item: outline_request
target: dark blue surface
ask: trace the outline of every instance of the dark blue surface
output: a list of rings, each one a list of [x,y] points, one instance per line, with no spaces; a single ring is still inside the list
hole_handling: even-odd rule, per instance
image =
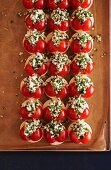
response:
[[[69,170],[111,170],[111,154],[110,152],[104,153],[69,153],[63,152],[65,153],[60,153],[54,152],[56,153],[44,152],[38,152],[40,153],[34,152],[18,152],[20,153],[15,152],[11,153],[7,152],[3,153],[4,152],[0,153],[0,170],[66,170],[64,169]]]

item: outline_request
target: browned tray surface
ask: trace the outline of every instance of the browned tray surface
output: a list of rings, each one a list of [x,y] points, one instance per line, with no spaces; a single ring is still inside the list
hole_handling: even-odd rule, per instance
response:
[[[1,77],[0,86],[0,96],[1,100],[0,105],[0,150],[53,150],[92,150],[90,151],[97,150],[108,150],[110,141],[109,136],[109,113],[110,115],[109,107],[109,65],[110,61],[109,50],[109,0],[102,0],[100,4],[100,0],[93,0],[95,1],[91,9],[94,15],[95,21],[95,29],[90,33],[93,35],[102,34],[102,41],[100,44],[95,42],[95,47],[98,48],[98,51],[94,53],[93,59],[95,64],[95,68],[93,72],[90,76],[94,82],[95,88],[95,94],[89,99],[87,101],[90,107],[91,113],[88,119],[86,120],[90,125],[92,127],[93,133],[92,139],[90,143],[86,145],[82,145],[73,144],[68,140],[61,145],[57,146],[52,146],[42,141],[38,143],[33,144],[22,141],[19,135],[19,127],[22,121],[19,116],[19,105],[23,102],[25,98],[20,94],[19,87],[21,80],[26,76],[24,72],[24,60],[29,56],[23,49],[22,44],[22,40],[26,31],[24,24],[24,20],[25,16],[20,17],[16,14],[21,11],[25,13],[25,11],[20,0],[10,0],[12,1],[4,0],[0,0],[0,25],[0,46],[1,50],[0,63],[0,79]],[[22,56],[18,56],[21,51],[25,52]],[[103,52],[107,53],[106,56],[102,57]]]

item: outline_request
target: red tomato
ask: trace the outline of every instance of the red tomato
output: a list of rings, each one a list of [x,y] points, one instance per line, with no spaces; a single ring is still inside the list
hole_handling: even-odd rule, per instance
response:
[[[73,61],[70,66],[70,70],[71,70],[73,74],[79,74],[77,73],[85,74],[89,74],[93,71],[94,65],[93,63],[88,63],[86,70],[79,69],[81,68],[75,63],[77,62]]]
[[[41,139],[43,135],[43,130],[40,128],[38,129],[34,132],[33,133],[30,137],[31,140],[33,141],[37,141]]]
[[[53,10],[58,8],[63,9],[67,9],[68,7],[68,0],[64,0],[61,2],[57,4],[53,1],[55,0],[48,0],[48,4],[47,5],[49,9]]]
[[[67,21],[63,21],[62,20],[61,25],[56,25],[52,19],[49,19],[48,21],[48,25],[50,29],[54,31],[54,30],[67,31],[69,30],[70,25],[70,21],[69,20]]]
[[[46,108],[44,108],[43,112],[46,119],[49,120],[53,120],[54,118],[53,117],[51,112],[47,106]],[[55,119],[57,121],[61,121],[65,119],[66,114],[66,110],[64,109],[62,109],[61,112],[60,112],[58,117],[56,118]]]
[[[89,142],[90,142],[92,135],[90,131],[88,131],[84,136],[84,138],[80,139],[80,143],[81,142],[85,144]]]
[[[77,9],[79,7],[84,8],[88,8],[92,5],[93,1],[94,0],[85,0],[84,2],[80,2],[80,0],[70,0],[71,7],[75,9]]]
[[[78,96],[81,95],[78,91],[76,86],[75,83],[71,83],[69,86],[69,91],[70,95],[74,96]],[[82,96],[82,97],[87,98],[91,97],[93,95],[94,91],[94,86],[92,85],[90,85],[87,89],[85,94],[83,95]]]
[[[80,113],[82,114],[78,116],[76,112],[75,112],[73,108],[68,108],[67,111],[67,115],[69,119],[74,120],[80,119],[84,119],[88,117],[90,113],[89,110],[89,108],[87,108],[82,112],[84,113]]]
[[[33,9],[31,8],[39,9],[43,9],[44,8],[46,3],[44,2],[47,0],[38,0],[33,3],[32,0],[23,0],[23,4],[26,9]]]
[[[61,99],[65,98],[68,94],[68,89],[65,85],[59,93],[57,93],[55,92],[53,87],[49,82],[45,87],[45,92],[47,96],[52,97],[56,97]]]
[[[44,53],[46,49],[46,42],[42,39],[39,40],[35,45],[31,45],[29,41],[25,39],[23,42],[23,45],[25,49],[28,53],[36,53],[37,52]]]
[[[42,94],[43,96],[44,91],[43,87],[41,87],[37,88],[35,93],[31,93],[28,89],[26,85],[23,85],[21,91],[24,96],[28,98],[31,97],[38,99],[41,98]]]
[[[73,53],[88,53],[92,50],[93,46],[92,42],[93,41],[89,40],[88,41],[85,48],[81,48],[81,45],[80,45],[78,40],[76,39],[77,40],[72,40],[70,46],[71,49]]]
[[[36,119],[37,119],[41,118],[42,114],[42,108],[43,107],[39,106],[38,107],[34,113],[30,116],[29,117],[28,112],[26,108],[24,107],[20,107],[20,114],[22,118],[27,119],[33,119],[31,118]]]
[[[76,18],[74,18],[71,22],[72,28],[76,31],[81,30],[86,32],[90,30],[91,30],[92,26],[92,24],[93,24],[91,19],[89,17],[84,23],[80,24],[82,23]]]
[[[62,40],[57,48],[56,46],[55,46],[52,40],[52,39],[48,41],[47,46],[48,51],[52,53],[57,52],[65,53],[67,50],[69,46],[69,42],[66,40]]]
[[[66,140],[67,136],[68,136],[67,131],[65,128],[56,138],[57,141],[60,142],[64,142]]]
[[[28,15],[25,20],[25,21],[27,28],[32,29],[30,30],[37,29],[37,31],[44,31],[45,30],[47,25],[46,21],[40,21],[36,23],[33,23],[33,22],[30,17],[29,15]]]
[[[81,143],[80,142],[73,130],[71,130],[69,134],[70,138],[71,141],[77,144]]]
[[[70,70],[70,66],[68,65],[64,65],[64,66],[62,70],[63,71],[58,72],[56,65],[55,66],[52,62],[49,66],[49,73],[53,76],[57,75],[63,77],[64,77],[68,74]]]
[[[29,139],[29,137],[24,134],[24,125],[20,130],[20,135],[23,140],[28,141]]]
[[[41,76],[45,74],[46,74],[46,73],[48,69],[47,65],[46,64],[42,64],[42,65],[38,70],[34,70],[32,66],[29,64],[28,63],[25,67],[25,69],[26,73],[30,76],[34,74],[34,73],[40,75]]]
[[[48,132],[45,132],[44,135],[45,138],[48,143],[53,143],[57,140],[53,137],[50,136],[52,135]]]

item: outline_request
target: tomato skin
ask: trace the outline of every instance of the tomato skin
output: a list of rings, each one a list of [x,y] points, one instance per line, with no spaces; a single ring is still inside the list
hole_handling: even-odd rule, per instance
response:
[[[67,111],[67,117],[73,121],[73,120],[84,119],[88,117],[90,113],[89,108],[87,108],[82,112],[84,113],[82,113],[78,116],[76,112],[75,112],[73,108],[68,108]]]
[[[49,19],[48,21],[48,25],[49,27],[52,31],[57,30],[64,31],[68,31],[70,26],[70,20],[66,21],[62,21],[61,24],[62,25],[56,25],[52,19]]]
[[[49,9],[53,10],[58,8],[63,9],[67,9],[68,7],[68,0],[64,0],[60,3],[58,5],[53,1],[55,0],[48,0],[48,4],[47,5]]]
[[[85,0],[85,2],[81,3],[80,4],[79,0],[70,0],[71,7],[75,9],[79,8],[77,7],[85,8],[89,8],[92,3],[92,0]]]
[[[53,143],[57,140],[53,137],[50,136],[52,135],[48,132],[45,132],[44,135],[45,138],[48,143]]]
[[[33,141],[37,141],[41,139],[43,135],[43,130],[40,128],[39,128],[34,132],[33,133],[30,137],[31,140]]]
[[[82,23],[76,18],[75,18],[71,21],[71,25],[73,29],[73,30],[77,31],[81,30],[86,32],[90,30],[91,30],[92,26],[92,21],[89,17],[84,23],[80,24]]]
[[[45,0],[38,0],[37,2],[33,3],[32,0],[23,0],[23,4],[26,9],[33,9],[31,8],[39,9],[43,9],[45,6]]]
[[[75,61],[73,61],[70,66],[70,69],[74,75],[79,74],[77,73],[85,74],[89,74],[93,71],[94,67],[94,64],[92,63],[88,63],[86,70],[81,70],[79,66],[77,65]]]
[[[56,46],[55,46],[52,40],[52,39],[48,41],[47,46],[48,51],[52,53],[57,52],[65,53],[67,50],[69,46],[69,42],[66,40],[62,40],[57,48]]]
[[[52,120],[54,119],[52,116],[52,114],[48,107],[46,107],[45,109],[44,107],[43,113],[46,119],[51,121]],[[62,109],[58,117],[56,118],[55,119],[57,121],[63,121],[65,118],[66,114],[66,110],[64,109]]]
[[[90,142],[91,140],[92,135],[90,131],[88,131],[84,136],[84,138],[80,139],[80,143],[81,142],[84,144],[86,144]]]
[[[20,136],[24,141],[28,141],[29,139],[29,137],[24,135],[24,125],[20,130]]]
[[[72,40],[70,46],[72,52],[75,53],[88,53],[92,50],[93,46],[92,42],[93,41],[89,40],[88,41],[85,48],[81,48],[81,47],[78,40],[76,39],[77,40]]]
[[[29,41],[25,39],[23,42],[24,49],[29,53],[36,53],[37,52],[44,53],[46,49],[46,42],[42,39],[40,39],[33,47],[29,42]]]
[[[44,91],[43,87],[40,87],[36,89],[36,92],[32,93],[30,93],[26,85],[24,84],[21,89],[22,94],[26,97],[28,98],[32,97],[36,99],[42,98],[40,97],[43,95]]]
[[[66,139],[68,135],[67,130],[65,128],[56,138],[57,141],[60,142],[64,142]]]
[[[58,72],[56,65],[55,66],[52,62],[49,66],[49,71],[50,75],[54,76],[57,75],[63,77],[64,77],[68,74],[70,70],[70,66],[68,65],[64,65],[63,69],[61,70],[63,71]]]
[[[73,130],[71,129],[69,133],[70,140],[74,143],[79,144],[80,142]]]
[[[44,31],[45,30],[47,25],[46,21],[40,21],[37,23],[33,23],[33,22],[30,17],[29,15],[28,15],[25,20],[26,27],[29,29],[34,30],[32,29],[37,29],[37,31]]]
[[[54,89],[50,83],[48,83],[45,87],[45,92],[47,96],[52,97],[56,97],[61,99],[65,98],[68,94],[68,88],[65,86],[63,87],[59,93],[56,93],[54,90]]]
[[[42,64],[42,65],[38,70],[34,70],[30,64],[28,64],[25,66],[25,70],[28,75],[31,76],[35,73],[36,74],[41,75],[39,76],[45,75],[48,69],[47,65],[46,64]]]
[[[77,96],[81,95],[78,91],[76,86],[75,83],[71,83],[69,86],[69,92],[71,96]],[[82,97],[87,98],[91,97],[93,95],[94,91],[94,87],[95,86],[91,85],[86,89],[86,93],[83,95],[82,96]]]

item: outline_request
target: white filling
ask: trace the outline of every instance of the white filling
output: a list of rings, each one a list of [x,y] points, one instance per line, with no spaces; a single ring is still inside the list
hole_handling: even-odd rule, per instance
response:
[[[44,14],[43,10],[37,9],[39,10],[33,10],[30,16],[30,17],[33,22],[34,23],[38,23],[40,21],[45,21],[45,12]]]
[[[56,53],[52,56],[51,61],[54,65],[56,65],[58,71],[62,71],[64,66],[65,65],[69,65],[70,63],[71,62],[66,54]]]
[[[55,10],[53,10],[52,14],[51,12],[51,17],[55,24],[57,25],[61,25],[61,22],[66,21],[68,21],[69,17],[69,12],[68,14],[67,10],[63,10],[59,8]]]

